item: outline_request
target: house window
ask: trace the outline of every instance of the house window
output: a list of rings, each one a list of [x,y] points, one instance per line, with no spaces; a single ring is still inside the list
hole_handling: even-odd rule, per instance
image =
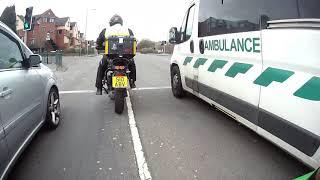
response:
[[[42,32],[45,32],[46,30],[46,28],[44,27],[42,27]]]
[[[50,23],[53,23],[54,21],[54,19],[52,18],[50,18]]]
[[[58,33],[59,35],[62,34],[62,30],[58,30]]]
[[[35,44],[35,39],[32,39],[30,44],[33,45]]]
[[[47,18],[43,18],[43,22],[47,22]]]

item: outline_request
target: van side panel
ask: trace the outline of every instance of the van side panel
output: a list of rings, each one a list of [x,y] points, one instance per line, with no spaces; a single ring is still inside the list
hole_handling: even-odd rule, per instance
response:
[[[261,73],[262,65],[260,50],[261,49],[260,34],[259,30],[254,32],[246,33],[240,33],[221,35],[211,36],[200,38],[204,41],[205,47],[204,55],[198,56],[194,62],[189,65],[195,69],[199,69],[198,82],[198,89],[199,93],[229,109],[238,115],[249,121],[254,125],[258,125],[258,108],[260,87],[252,83],[257,76]],[[186,79],[187,85],[190,80]]]
[[[261,86],[260,108],[259,119],[259,127],[272,134],[283,141],[289,144],[303,153],[310,157],[314,156],[320,145],[320,122],[319,118],[320,110],[320,53],[319,49],[320,45],[320,31],[316,29],[298,29],[281,28],[277,29],[262,30],[262,38],[263,70],[261,74],[253,83]]]

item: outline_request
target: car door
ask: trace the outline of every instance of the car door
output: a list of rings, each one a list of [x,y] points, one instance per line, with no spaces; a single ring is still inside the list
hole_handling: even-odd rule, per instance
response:
[[[9,156],[12,157],[23,144],[28,136],[41,120],[43,109],[41,99],[41,92],[40,90],[42,82],[37,72],[32,68],[27,68],[23,66],[25,60],[21,45],[21,41],[11,31],[4,28],[0,28],[0,94],[1,117],[3,124],[4,131],[6,132],[6,138],[9,150]]]
[[[4,170],[5,169],[8,162],[8,150],[5,138],[5,135],[4,130],[2,125],[1,114],[1,108],[0,111],[0,178]],[[1,72],[0,74],[1,76]]]
[[[180,41],[178,45],[176,45],[177,47],[177,56],[176,58],[183,63],[180,65],[180,69],[182,77],[182,82],[185,82],[186,84],[190,84],[193,86],[193,78],[194,80],[193,72],[193,68],[192,64],[195,60],[194,53],[194,42],[192,33],[193,25],[193,20],[195,12],[195,4],[192,4],[188,9],[183,20],[183,22],[180,28]],[[190,87],[187,85],[186,88]]]

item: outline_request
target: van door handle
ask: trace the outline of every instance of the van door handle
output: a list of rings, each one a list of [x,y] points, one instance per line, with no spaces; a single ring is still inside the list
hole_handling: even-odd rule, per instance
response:
[[[8,89],[6,86],[5,89],[4,87],[2,92],[0,92],[0,98],[4,98],[12,94],[13,92],[13,90],[12,89]]]
[[[190,42],[190,52],[193,53],[194,53],[194,41],[192,39]]]
[[[204,42],[202,38],[199,42],[199,50],[201,54],[204,54]]]

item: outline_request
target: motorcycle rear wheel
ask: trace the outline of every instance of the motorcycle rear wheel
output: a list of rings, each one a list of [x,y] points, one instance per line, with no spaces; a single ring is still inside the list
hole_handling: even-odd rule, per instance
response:
[[[118,114],[122,114],[122,113],[124,109],[125,92],[126,89],[116,89],[114,90],[115,92],[115,112]]]

